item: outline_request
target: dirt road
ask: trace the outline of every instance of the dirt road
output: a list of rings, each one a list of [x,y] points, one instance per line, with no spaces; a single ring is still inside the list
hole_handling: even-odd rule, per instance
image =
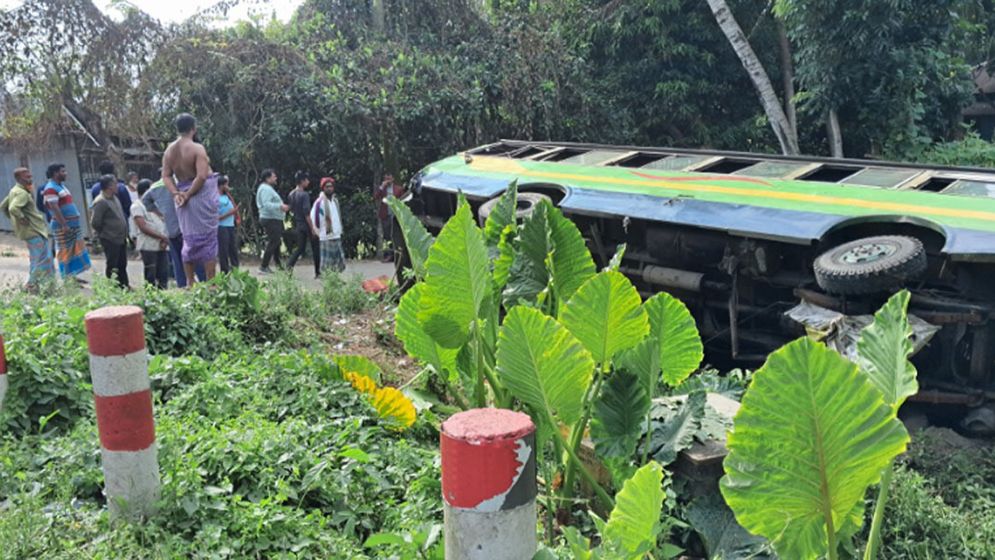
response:
[[[0,289],[23,286],[29,271],[27,251],[23,243],[11,234],[0,232]],[[348,261],[345,276],[359,275],[365,279],[374,278],[384,275],[393,276],[393,265],[376,261]],[[295,277],[310,289],[320,287],[320,280],[314,279],[312,262],[308,257],[297,263],[294,272]],[[131,286],[136,289],[143,284],[143,269],[141,260],[128,260],[128,270]],[[94,266],[80,277],[90,282],[94,275],[104,275],[105,261],[102,255],[90,255]],[[258,273],[258,265],[254,262],[242,266],[255,277],[264,278],[268,276]]]

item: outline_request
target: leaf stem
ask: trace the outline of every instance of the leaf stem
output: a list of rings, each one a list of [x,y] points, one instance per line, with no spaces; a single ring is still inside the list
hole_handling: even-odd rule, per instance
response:
[[[645,443],[644,443],[642,456],[639,465],[644,465],[648,463],[649,456],[652,424],[653,398],[654,400],[657,384],[657,377],[659,377],[659,373],[654,373],[649,389],[649,406],[646,413],[645,422]]]
[[[567,466],[573,465],[579,470],[581,475],[591,486],[597,496],[602,502],[605,507],[610,510],[614,505],[614,500],[604,489],[593,475],[591,475],[573,449],[569,446],[561,432],[556,427],[556,423],[552,416],[548,414],[548,420],[553,429],[552,432],[560,444],[565,450],[570,461]]]
[[[834,528],[831,510],[827,510],[825,514],[825,519],[827,531],[827,539],[828,543],[827,550],[828,554],[827,556],[828,560],[838,560],[838,536]]]
[[[600,369],[595,371],[595,378],[589,386],[582,402],[584,407],[582,416],[578,423],[574,425],[571,431],[571,437],[568,448],[575,456],[583,440],[583,436],[590,418],[591,412],[591,401],[595,398],[599,391],[603,379],[607,373],[607,366],[603,365]],[[569,499],[572,495],[575,476],[573,465],[568,462],[565,469],[564,477],[563,496]]]
[[[893,463],[890,463],[882,473],[879,492],[875,505],[867,546],[864,555],[864,560],[874,560],[880,547],[882,526],[886,504],[889,498],[890,488],[893,471]]]
[[[483,356],[479,320],[475,320],[473,326],[473,340],[476,363],[474,398],[476,406],[481,408],[486,407],[487,403],[484,382],[485,376],[483,362]]]

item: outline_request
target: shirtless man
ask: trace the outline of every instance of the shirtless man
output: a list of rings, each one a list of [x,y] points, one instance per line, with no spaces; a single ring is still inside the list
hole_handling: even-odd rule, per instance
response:
[[[212,173],[208,156],[203,146],[194,141],[196,130],[196,120],[191,114],[183,113],[176,117],[175,124],[179,137],[165,149],[162,161],[162,179],[166,187],[173,196],[183,239],[182,259],[188,287],[195,282],[195,268],[197,264],[203,265],[208,279],[214,278],[218,252],[217,230],[218,224],[218,205],[217,174]]]

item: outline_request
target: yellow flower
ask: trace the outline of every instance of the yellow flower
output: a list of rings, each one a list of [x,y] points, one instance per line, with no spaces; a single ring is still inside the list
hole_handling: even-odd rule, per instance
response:
[[[398,431],[402,431],[410,427],[416,420],[416,410],[412,402],[400,391],[392,387],[384,387],[376,390],[372,396],[372,403],[380,418],[388,423],[388,427]]]

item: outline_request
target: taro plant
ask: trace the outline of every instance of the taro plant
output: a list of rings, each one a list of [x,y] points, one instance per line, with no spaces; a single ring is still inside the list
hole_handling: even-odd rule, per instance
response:
[[[910,437],[896,416],[899,404],[916,390],[915,371],[907,359],[911,351],[906,311],[908,292],[894,295],[876,315],[874,323],[864,331],[859,342],[859,367],[818,342],[803,337],[777,350],[754,376],[728,438],[729,453],[724,463],[726,475],[721,482],[721,492],[740,524],[752,533],[769,538],[781,558],[838,558],[840,545],[847,545],[862,525],[865,493],[872,484],[882,482],[865,558],[875,558],[892,462],[905,450]]]
[[[587,433],[593,436],[596,449],[621,481],[648,458],[635,459],[637,443],[649,427],[651,402],[662,382],[675,387],[697,369],[702,359],[702,345],[693,319],[685,306],[668,294],[658,294],[644,303],[634,285],[617,270],[624,246],[605,270],[599,272],[578,228],[549,202],[540,202],[520,225],[516,219],[517,189],[513,183],[496,205],[481,229],[475,224],[469,204],[461,196],[455,213],[434,240],[405,204],[391,201],[408,246],[415,284],[402,298],[397,309],[395,332],[407,351],[436,373],[448,395],[461,407],[494,405],[506,407],[516,403],[527,409],[540,427],[540,439],[550,445],[561,462],[561,497],[571,499],[579,475],[607,507],[612,498],[580,461],[579,452]],[[551,471],[545,478],[552,481],[557,473]]]
[[[563,532],[567,547],[573,560],[638,560],[658,552],[657,541],[663,527],[660,521],[666,496],[662,484],[665,472],[659,463],[649,462],[634,473],[622,486],[615,499],[615,505],[607,521],[603,520],[595,514],[591,514],[600,537],[600,543],[592,549],[590,540],[586,538],[575,527],[566,527]],[[535,557],[540,560],[553,560],[562,557],[544,548]],[[667,558],[679,552],[678,548],[668,544],[661,551]]]

